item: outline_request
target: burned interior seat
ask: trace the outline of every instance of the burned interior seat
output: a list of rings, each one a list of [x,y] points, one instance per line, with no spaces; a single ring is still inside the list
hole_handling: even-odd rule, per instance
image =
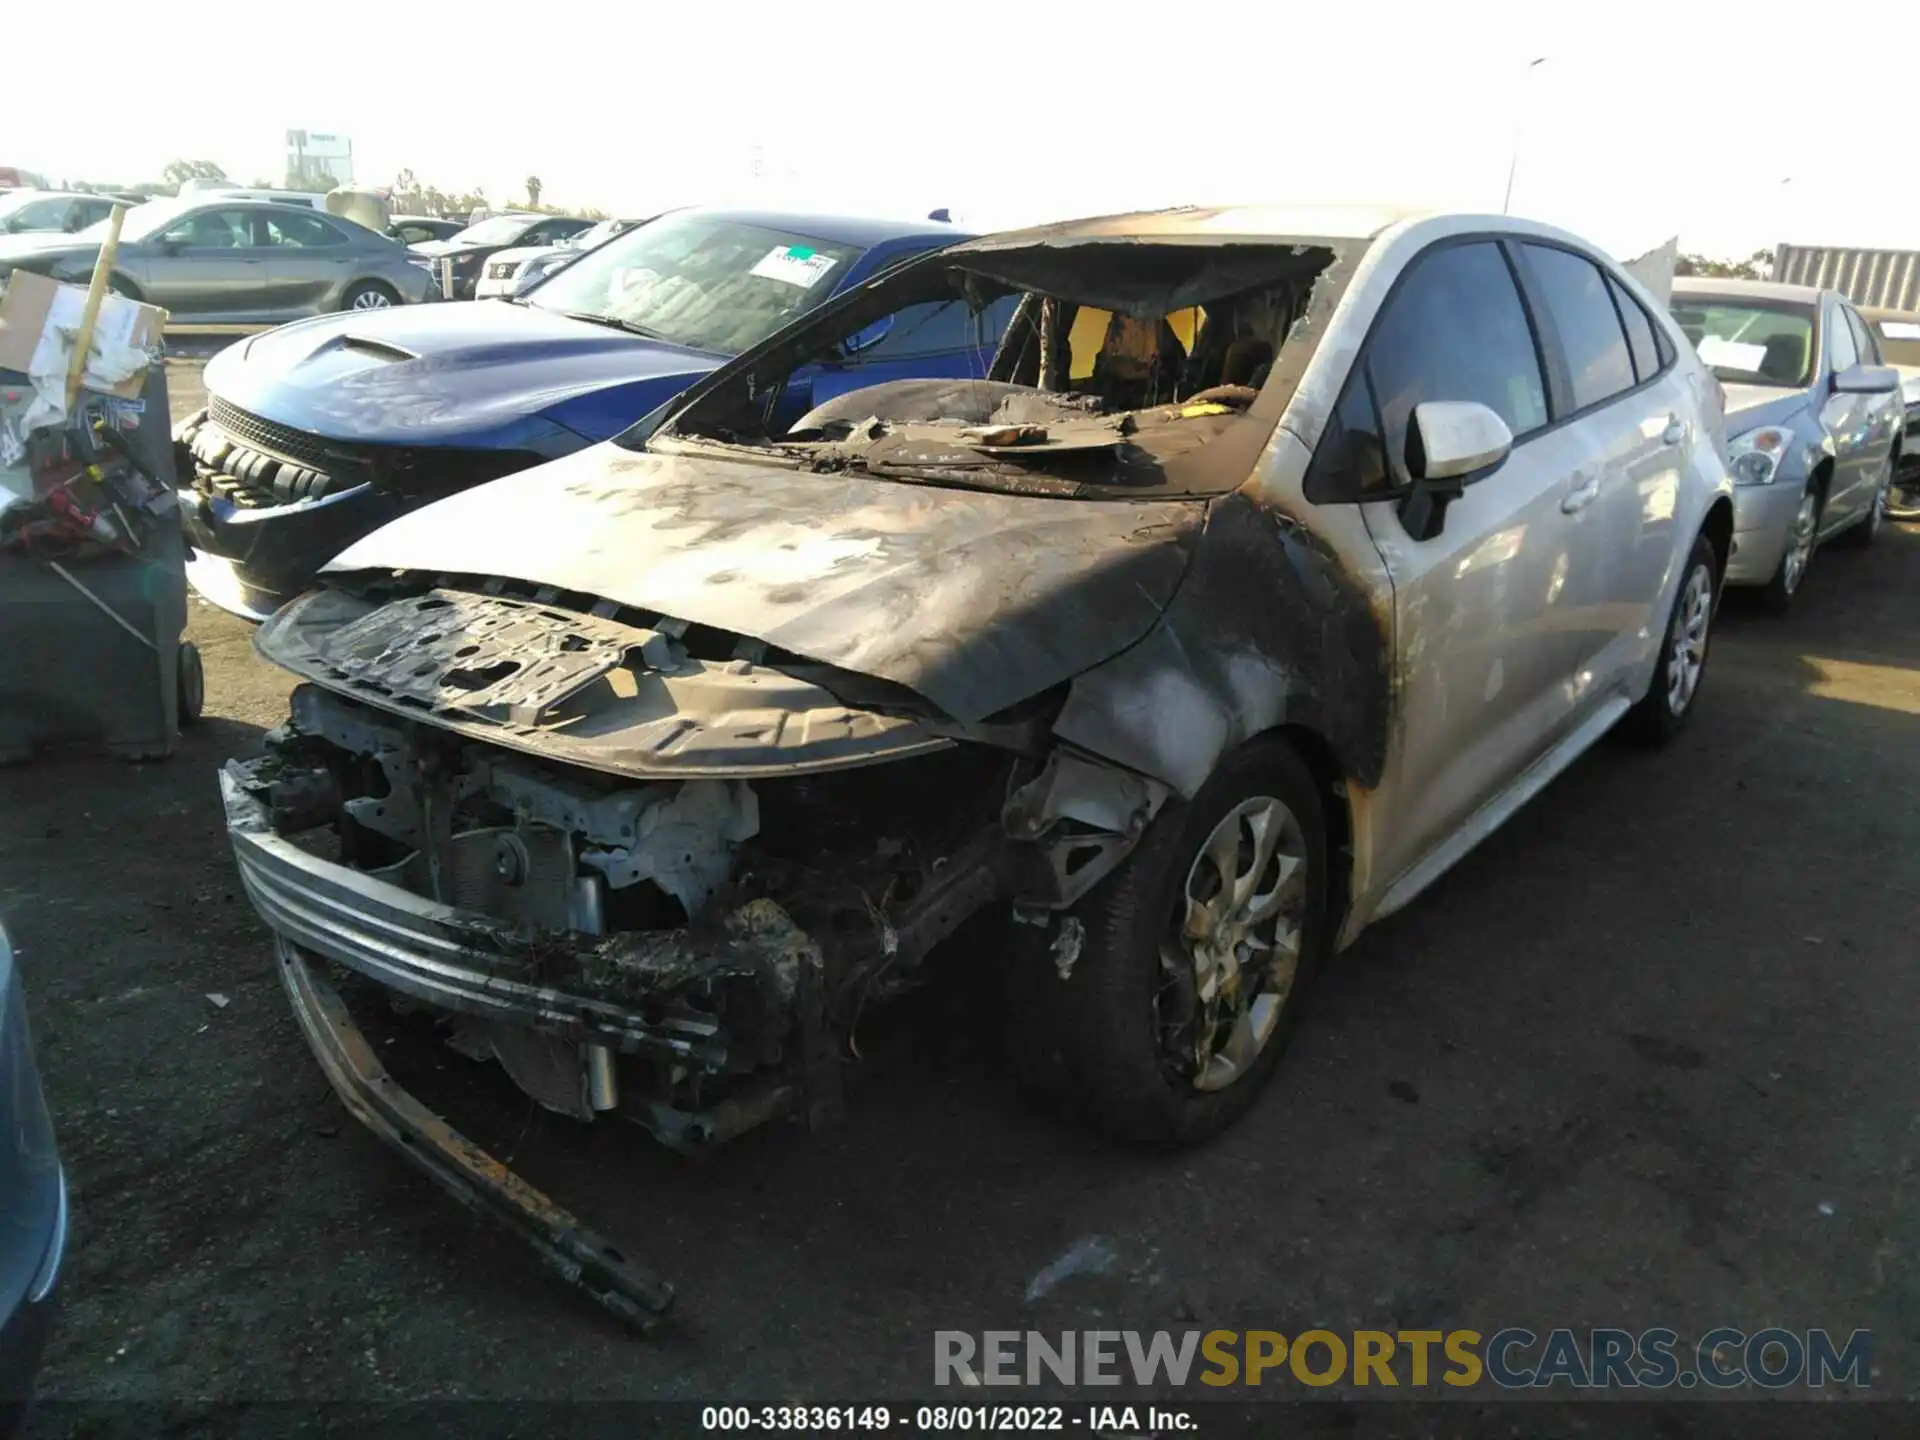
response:
[[[1105,400],[1110,410],[1127,410],[1141,408],[1172,398],[1177,380],[1185,366],[1187,351],[1164,318],[1148,321],[1117,312],[1111,318],[1100,350],[1094,359],[1091,388]]]

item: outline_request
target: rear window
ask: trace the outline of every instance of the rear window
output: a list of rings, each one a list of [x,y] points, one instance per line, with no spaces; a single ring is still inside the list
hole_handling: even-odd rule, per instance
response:
[[[1609,288],[1625,327],[1636,374],[1642,382],[1658,373],[1662,366],[1651,320],[1639,303],[1616,281],[1608,277]]]
[[[1884,360],[1895,365],[1920,367],[1920,316],[1910,319],[1883,318],[1872,322],[1878,337]]]

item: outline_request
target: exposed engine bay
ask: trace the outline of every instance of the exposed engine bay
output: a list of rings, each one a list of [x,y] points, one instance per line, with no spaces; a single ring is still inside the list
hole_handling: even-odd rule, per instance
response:
[[[583,613],[544,598],[441,586],[385,603],[324,591],[282,630],[280,659],[331,685],[302,684],[263,759],[227,769],[229,821],[250,893],[286,938],[435,1010],[457,1050],[498,1063],[546,1108],[582,1119],[616,1111],[678,1149],[698,1149],[785,1114],[820,1124],[839,1109],[839,1064],[855,1051],[862,1012],[922,979],[928,953],[989,902],[1010,900],[1039,920],[1072,903],[1122,859],[1168,792],[1154,783],[1051,745],[1041,714],[945,735],[910,694],[798,661],[770,662],[764,646],[652,618]],[[639,733],[652,779],[564,763],[570,733],[617,723]],[[742,696],[786,702],[782,726],[744,708]],[[872,711],[839,704],[835,679],[872,697]],[[252,855],[246,836],[274,836],[274,854]],[[364,881],[396,891],[369,908]],[[352,887],[353,913],[327,895]]]

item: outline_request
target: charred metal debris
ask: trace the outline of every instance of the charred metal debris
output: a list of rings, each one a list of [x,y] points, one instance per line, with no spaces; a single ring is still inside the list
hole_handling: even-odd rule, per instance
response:
[[[930,950],[995,899],[1042,912],[1068,907],[1124,857],[1169,791],[1157,783],[1045,742],[1043,711],[952,735],[907,710],[850,712],[820,693],[817,733],[786,737],[793,773],[741,776],[774,769],[781,738],[746,733],[736,693],[762,682],[789,696],[796,682],[750,654],[758,648],[653,617],[650,623],[567,610],[553,598],[436,588],[338,625],[303,662],[347,694],[302,684],[261,760],[226,768],[228,815],[249,893],[285,939],[441,1011],[456,1048],[498,1062],[543,1106],[580,1119],[617,1112],[679,1150],[695,1150],[787,1114],[817,1125],[839,1109],[841,1062],[854,1054],[862,1010],[919,982]],[[672,719],[653,746],[704,753],[684,732],[721,724],[740,744],[733,767],[713,760],[697,778],[635,780],[509,749],[549,735],[562,755],[569,726],[593,717],[596,699],[636,716],[664,708]],[[896,763],[806,773],[820,748],[844,763],[859,746]]]

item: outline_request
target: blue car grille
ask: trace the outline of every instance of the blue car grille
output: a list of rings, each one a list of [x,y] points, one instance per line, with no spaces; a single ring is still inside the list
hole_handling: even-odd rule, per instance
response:
[[[209,396],[209,419],[235,441],[281,460],[305,468],[330,473],[350,482],[367,476],[342,473],[368,469],[372,458],[367,447],[323,438],[252,415],[217,396]]]

